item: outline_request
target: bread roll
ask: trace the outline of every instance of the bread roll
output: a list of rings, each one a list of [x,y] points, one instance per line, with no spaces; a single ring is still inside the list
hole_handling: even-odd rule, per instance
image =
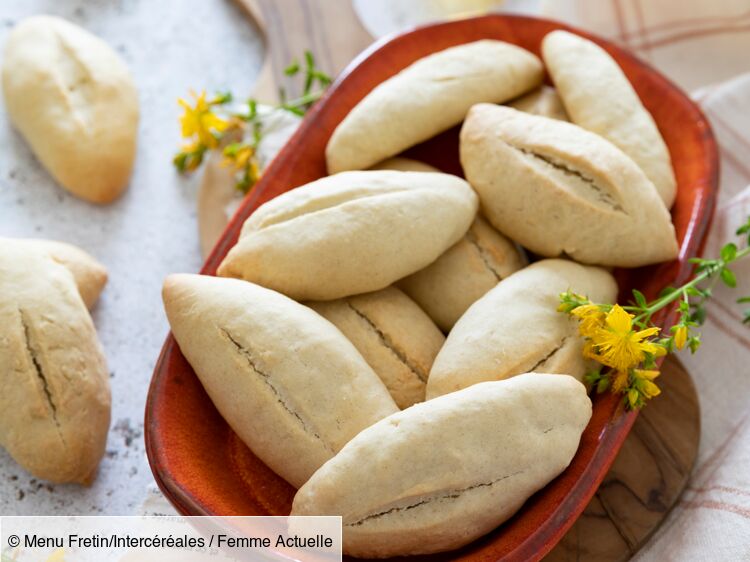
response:
[[[416,160],[404,157],[392,157],[381,162],[371,167],[370,170],[387,170],[406,171],[429,172],[433,172],[440,173],[440,170],[426,163]]]
[[[480,104],[472,108],[461,130],[460,143],[461,162],[467,179],[479,195],[483,214],[501,232],[537,254],[547,257],[555,257],[565,254],[580,262],[610,266],[636,267],[674,259],[678,253],[678,246],[670,217],[653,185],[635,163],[619,149],[601,137],[570,123],[524,113],[507,107]]]
[[[424,400],[426,382],[433,361],[445,340],[439,329],[419,306],[401,291],[393,286],[379,291],[330,301],[313,301],[306,304],[336,326],[353,344],[383,382],[400,408],[405,408]]]
[[[525,259],[517,247],[490,225],[478,214],[466,235],[430,265],[398,282],[398,286],[412,298],[434,321],[445,333],[449,332],[455,323],[471,304],[480,298],[500,281],[525,265]]]
[[[89,310],[95,305],[103,289],[107,282],[108,276],[106,268],[87,253],[79,248],[70,244],[52,240],[36,239],[6,239],[0,238],[0,244],[9,243],[27,247],[47,253],[52,259],[69,269],[72,274],[81,297]]]
[[[588,363],[582,355],[583,339],[579,336],[577,321],[558,311],[560,294],[568,290],[587,296],[595,302],[616,302],[617,286],[611,274],[601,268],[584,266],[565,260],[541,260],[511,275],[473,304],[455,325],[434,362],[428,381],[426,394],[428,399],[459,390],[480,382],[506,379],[525,372],[560,373],[571,375],[580,380],[588,369]]]
[[[230,251],[218,269],[220,276],[241,278],[281,292],[297,300],[328,300],[381,289],[427,265],[463,236],[470,226],[478,205],[476,195],[465,181],[451,174],[387,171],[362,171],[343,173],[323,178],[285,193],[258,208],[245,222],[238,242]]]
[[[529,497],[558,475],[569,465],[579,445],[581,435],[591,416],[591,403],[582,384],[567,375],[552,376],[532,373],[522,375],[506,381],[485,383],[417,405],[384,419],[360,433],[332,459],[322,466],[295,495],[291,516],[342,515],[344,552],[355,557],[371,558],[434,553],[458,548],[489,532],[514,514]]]
[[[569,122],[569,118],[559,95],[555,89],[547,85],[543,85],[538,88],[508,103],[507,105],[517,110],[532,114],[556,119]]]
[[[489,225],[479,214],[465,235],[435,261],[423,269],[399,281],[397,285],[422,308],[441,330],[447,333],[470,305],[497,284],[499,280],[519,269],[525,264],[525,259],[515,245]],[[422,162],[402,157],[395,157],[377,164],[373,169],[388,169],[408,171],[439,171],[435,168]]]
[[[330,139],[326,149],[328,173],[365,169],[388,157],[393,156],[461,122],[472,105],[481,102],[502,103],[538,86],[542,82],[543,72],[541,63],[535,55],[517,46],[494,40],[483,40],[451,47],[418,60],[394,76],[381,83],[362,99],[339,124]]]
[[[79,27],[60,18],[49,16],[35,16],[22,21],[10,33],[5,50],[2,72],[3,90],[10,120],[25,138],[40,161],[63,187],[79,197],[95,203],[107,203],[119,196],[128,183],[134,161],[138,123],[138,97],[129,71],[119,56],[103,41]]]
[[[163,290],[164,304],[174,337],[221,415],[249,448],[274,471],[297,488],[360,431],[380,419],[398,410],[386,388],[350,342],[329,322],[308,308],[278,293],[244,281],[196,275],[179,274],[167,277]]]
[[[615,60],[602,48],[590,40],[562,30],[558,30],[547,34],[542,43],[543,58],[572,122],[604,137],[633,159],[653,184],[667,208],[672,206],[676,192],[676,182],[668,149],[651,115],[641,102],[637,94]]]
[[[17,462],[37,478],[58,483],[73,482],[87,484],[92,481],[104,452],[110,419],[109,372],[93,324],[70,271],[51,257],[49,253],[30,244],[3,239],[0,245],[0,334],[0,443]]]

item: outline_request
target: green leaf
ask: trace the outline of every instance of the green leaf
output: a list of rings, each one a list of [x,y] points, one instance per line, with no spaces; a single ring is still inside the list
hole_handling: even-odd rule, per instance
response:
[[[312,70],[315,66],[315,62],[314,57],[312,52],[308,49],[309,50],[305,50],[304,55],[306,63],[308,69]]]
[[[743,324],[750,324],[750,309],[746,309],[744,312]]]
[[[648,305],[647,300],[643,293],[636,289],[633,289],[632,292],[635,299],[635,303],[642,308],[647,308]]]
[[[671,286],[667,286],[669,287],[665,287],[659,294],[659,298],[664,297],[671,293],[675,291],[675,288]]]
[[[297,74],[299,72],[300,68],[299,61],[298,63],[297,59],[293,59],[293,60],[284,70],[284,74],[288,76],[293,76]]]
[[[737,303],[743,304],[744,303],[750,303],[750,296],[745,296],[747,297],[742,297],[738,299],[737,298]]]
[[[706,311],[704,305],[699,305],[701,306],[696,306],[692,313],[690,315],[690,320],[698,325],[702,325],[705,321],[706,317]]]
[[[741,235],[746,233],[750,233],[750,216],[749,216],[745,224],[744,224],[737,229],[736,233],[737,235]]]
[[[728,243],[721,248],[720,255],[721,259],[725,262],[729,262],[735,259],[737,252],[737,248],[736,244],[732,243]]]
[[[725,285],[731,288],[735,288],[737,284],[736,276],[731,270],[727,268],[723,268],[721,271],[720,276]]]

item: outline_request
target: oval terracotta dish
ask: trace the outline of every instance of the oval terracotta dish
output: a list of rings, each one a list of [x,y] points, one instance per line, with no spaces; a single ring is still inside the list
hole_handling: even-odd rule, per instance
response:
[[[146,410],[146,446],[153,472],[162,491],[181,513],[192,515],[288,515],[295,490],[269,470],[244,446],[220,417],[171,336],[166,341],[154,373]],[[243,203],[201,271],[210,276],[237,239],[243,221],[264,202],[292,188],[326,175],[324,151],[328,138],[350,109],[373,87],[421,57],[457,44],[488,38],[511,42],[538,54],[542,37],[554,29],[571,29],[559,23],[526,17],[494,15],[422,27],[377,43],[356,59],[310,112],[300,128]],[[615,57],[654,117],[671,152],[679,187],[672,215],[681,248],[679,260],[648,268],[616,272],[622,289],[620,300],[628,300],[630,289],[636,286],[652,298],[665,286],[680,283],[689,278],[691,267],[687,260],[698,254],[711,219],[718,183],[718,155],[710,125],[695,104],[664,77],[622,49],[589,34],[572,30],[596,41]],[[594,414],[582,438],[580,449],[566,471],[528,501],[514,517],[491,534],[458,551],[433,556],[429,559],[486,561],[539,559],[554,546],[588,503],[608,469],[635,420],[635,414],[624,412],[618,399],[606,395],[594,397]],[[410,150],[409,154],[449,172],[459,174],[457,128]],[[669,324],[670,317],[661,317],[662,326]]]

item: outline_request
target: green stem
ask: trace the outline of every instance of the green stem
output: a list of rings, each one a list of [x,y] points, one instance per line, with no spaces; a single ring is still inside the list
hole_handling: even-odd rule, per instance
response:
[[[282,104],[281,108],[299,108],[316,101],[323,95],[324,91],[319,91],[315,92],[311,92],[300,97],[286,102]]]
[[[669,293],[658,299],[652,303],[639,315],[635,319],[636,322],[646,317],[649,317],[659,310],[679,299],[686,290],[695,286],[699,283],[720,271],[724,267],[735,261],[739,260],[750,254],[750,246],[738,252],[735,257],[727,262],[721,260],[717,260],[717,267],[712,270],[705,270],[699,274],[690,281],[682,286],[673,290]]]

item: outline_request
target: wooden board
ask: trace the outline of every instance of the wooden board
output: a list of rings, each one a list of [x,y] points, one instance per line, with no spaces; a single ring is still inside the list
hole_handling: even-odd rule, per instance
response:
[[[572,560],[602,562],[627,560],[650,538],[678,499],[687,482],[697,454],[700,431],[700,412],[697,395],[689,375],[677,358],[668,358],[658,382],[664,391],[640,415],[611,470],[586,510],[569,532],[545,560],[559,562]],[[356,55],[373,40],[358,21],[349,0],[236,0],[265,35],[267,51],[266,61],[253,95],[264,101],[274,100],[281,85],[294,95],[294,89],[283,74],[283,68],[294,58],[300,58],[305,49],[313,51],[321,68],[334,77]]]

